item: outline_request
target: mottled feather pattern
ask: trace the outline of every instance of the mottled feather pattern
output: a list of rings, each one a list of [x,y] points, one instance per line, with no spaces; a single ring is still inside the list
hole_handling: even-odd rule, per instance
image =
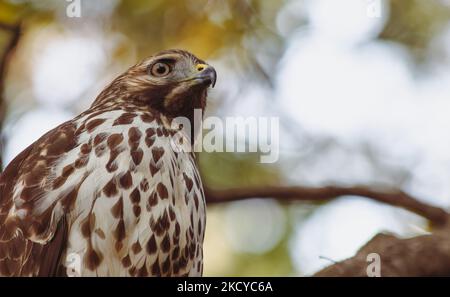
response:
[[[82,275],[178,275],[183,274],[200,275],[202,271],[202,262],[197,260],[201,256],[205,222],[203,214],[205,210],[204,196],[193,157],[191,153],[173,151],[170,135],[177,132],[170,129],[167,119],[140,111],[132,113],[119,109],[98,113],[94,111],[81,116],[70,124],[66,124],[60,127],[61,132],[55,134],[69,142],[74,140],[67,137],[77,134],[77,146],[62,149],[59,158],[46,165],[42,170],[48,173],[46,180],[30,176],[31,170],[21,175],[13,192],[13,205],[10,209],[6,222],[16,216],[30,221],[30,227],[35,223],[50,222],[48,226],[36,230],[29,236],[34,242],[45,243],[52,239],[58,222],[62,216],[68,215],[70,224],[66,254],[75,253],[83,257]],[[28,179],[32,181],[31,185],[39,184],[42,193],[33,198],[33,208],[27,208],[27,201],[23,199],[22,192],[27,191]],[[51,150],[37,143],[42,149],[39,156],[44,158]],[[35,222],[45,215],[54,219]],[[133,159],[134,151],[140,151],[142,156]],[[110,169],[106,171],[103,164],[110,164]],[[95,195],[91,194],[93,188],[99,189]],[[189,186],[193,180],[196,186]],[[117,271],[113,271],[110,267],[116,267]]]
[[[108,118],[92,132],[80,135],[80,143],[90,143],[97,135],[102,135],[100,140],[93,146],[90,154],[95,154],[95,147],[104,146],[106,151],[86,164],[85,171],[91,173],[85,181],[86,191],[98,184],[100,190],[95,197],[82,201],[91,205],[91,212],[87,214],[76,212],[74,224],[82,227],[71,229],[67,253],[87,251],[83,259],[88,266],[95,267],[94,271],[87,271],[82,275],[104,275],[110,273],[114,275],[163,275],[186,274],[201,275],[201,261],[196,261],[195,255],[201,253],[204,231],[192,233],[188,232],[205,225],[203,214],[205,210],[201,183],[189,189],[184,181],[186,176],[195,179],[198,174],[193,157],[190,153],[177,153],[173,151],[169,133],[156,131],[169,131],[171,127],[164,127],[162,118],[145,123],[142,119],[144,113],[135,112],[133,121],[111,127],[112,123],[124,115],[123,111],[108,112]],[[97,170],[98,163],[107,164],[114,157],[111,170]],[[142,149],[142,157],[132,159],[132,155],[133,149]],[[74,160],[65,160],[58,166],[60,170]],[[202,201],[201,205],[196,207],[194,196]],[[85,210],[87,205],[75,205],[76,209]],[[84,176],[81,172],[73,177],[78,180]],[[109,267],[117,267],[117,272],[109,271]],[[106,116],[101,114],[91,121]],[[111,262],[106,265],[101,265],[102,261]],[[84,195],[82,187],[79,194]],[[111,254],[102,254],[102,250]],[[189,219],[192,213],[194,220]],[[83,223],[86,227],[83,234]],[[113,250],[107,248],[114,245]],[[156,168],[152,173],[150,168]]]

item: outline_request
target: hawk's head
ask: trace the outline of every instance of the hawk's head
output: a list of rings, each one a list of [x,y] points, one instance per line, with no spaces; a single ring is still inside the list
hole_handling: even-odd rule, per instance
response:
[[[99,96],[94,103],[94,106],[113,101],[132,103],[141,106],[148,106],[159,111],[165,115],[173,117],[184,116],[192,119],[193,109],[204,109],[206,104],[206,98],[207,88],[214,85],[216,81],[216,72],[214,68],[187,51],[179,50],[166,50],[158,53],[146,59],[140,63],[132,67],[126,72],[114,80]]]

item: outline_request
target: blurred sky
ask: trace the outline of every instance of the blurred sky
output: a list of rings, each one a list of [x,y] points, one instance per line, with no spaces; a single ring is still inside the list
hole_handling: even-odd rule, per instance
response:
[[[380,184],[398,186],[431,203],[448,208],[450,204],[450,116],[450,68],[444,63],[435,65],[424,74],[418,75],[410,52],[404,45],[378,38],[390,17],[388,1],[379,1],[380,12],[370,10],[374,1],[358,0],[319,0],[309,1],[285,0],[276,11],[274,22],[264,24],[284,41],[281,55],[274,64],[271,54],[277,47],[273,39],[262,43],[250,33],[241,42],[254,51],[256,59],[269,66],[266,70],[273,79],[273,86],[255,79],[242,79],[236,52],[229,48],[221,51],[207,60],[218,69],[219,81],[211,96],[210,113],[216,115],[279,116],[290,123],[282,128],[279,167],[286,183],[318,186],[325,184]],[[57,21],[28,29],[10,68],[6,93],[11,106],[5,131],[7,138],[4,158],[5,164],[43,133],[88,107],[100,90],[115,76],[137,61],[140,57],[129,36],[106,25],[120,2],[116,1],[84,2],[85,24],[75,23],[66,19],[60,4],[54,4]],[[302,204],[284,207],[275,201],[257,199],[230,204],[209,210],[205,250],[205,274],[212,275],[236,273],[236,254],[247,256],[271,253],[287,236],[287,252],[292,262],[292,268],[282,270],[294,275],[310,274],[324,266],[351,256],[378,231],[391,231],[407,237],[425,232],[425,221],[408,212],[355,197],[345,197],[318,207]],[[233,12],[212,1],[205,1],[210,4],[203,7],[214,22],[220,23],[225,18],[233,18]],[[446,29],[431,40],[430,51],[437,48],[450,55],[450,23]],[[316,148],[308,149],[309,139],[330,139],[339,144],[316,152]],[[299,139],[293,137],[291,129],[299,133]],[[270,275],[271,271],[259,271],[259,275]],[[252,266],[258,268],[257,256]],[[120,52],[120,59],[113,58]],[[260,21],[266,22],[262,15]]]

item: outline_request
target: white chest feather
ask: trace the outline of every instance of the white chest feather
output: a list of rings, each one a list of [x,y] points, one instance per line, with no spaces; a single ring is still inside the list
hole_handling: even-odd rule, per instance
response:
[[[116,110],[91,117],[87,116],[80,118],[77,124],[81,132],[78,140],[80,144],[60,162],[55,169],[55,180],[64,175],[64,181],[59,187],[58,192],[73,190],[73,185],[77,185],[75,206],[70,214],[70,226],[69,239],[66,255],[78,255],[81,259],[81,275],[123,276],[134,275],[138,276],[155,275],[202,275],[202,247],[205,224],[205,207],[203,190],[193,157],[190,153],[176,152],[171,141],[170,132],[161,122],[147,115]],[[51,204],[59,199],[55,193],[45,200],[45,204]],[[44,208],[49,205],[40,205]]]

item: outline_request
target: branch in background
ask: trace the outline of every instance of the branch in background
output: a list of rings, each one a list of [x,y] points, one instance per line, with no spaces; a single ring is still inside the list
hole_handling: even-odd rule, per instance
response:
[[[12,31],[11,32],[17,31],[20,26],[18,25],[2,23],[0,23],[0,30]]]
[[[352,187],[340,187],[336,186],[320,187],[317,188],[296,186],[290,187],[280,187],[262,186],[251,188],[240,188],[225,190],[217,190],[205,189],[206,199],[208,204],[220,203],[240,200],[254,198],[273,198],[282,201],[325,201],[334,199],[343,196],[356,196],[365,197],[380,202],[404,208],[426,218],[436,225],[442,225],[446,223],[449,217],[446,211],[440,208],[421,202],[416,198],[400,190],[382,191],[360,186]]]
[[[11,56],[19,41],[21,33],[21,24],[12,25],[8,24],[0,23],[0,30],[5,30],[11,32],[12,36],[11,36],[10,40],[3,51],[3,53],[0,57],[0,131],[2,131],[3,125],[5,119],[6,113],[6,105],[5,101],[3,97],[4,89],[4,82],[6,75],[7,65]],[[3,147],[3,137],[0,133],[0,173],[3,167],[2,159]]]
[[[254,188],[241,188],[226,190],[215,190],[205,189],[207,203],[211,204],[227,202],[253,198],[274,198],[280,201],[326,201],[342,196],[357,196],[364,197],[391,205],[401,207],[427,218],[437,226],[432,235],[424,235],[407,239],[401,239],[391,235],[379,234],[358,251],[354,257],[334,264],[318,272],[313,276],[367,276],[367,268],[370,263],[366,261],[368,254],[376,253],[380,255],[381,265],[381,276],[450,276],[450,215],[443,209],[429,205],[400,190],[382,191],[360,186],[354,187],[343,187],[331,186],[318,188],[306,187],[263,187]]]

